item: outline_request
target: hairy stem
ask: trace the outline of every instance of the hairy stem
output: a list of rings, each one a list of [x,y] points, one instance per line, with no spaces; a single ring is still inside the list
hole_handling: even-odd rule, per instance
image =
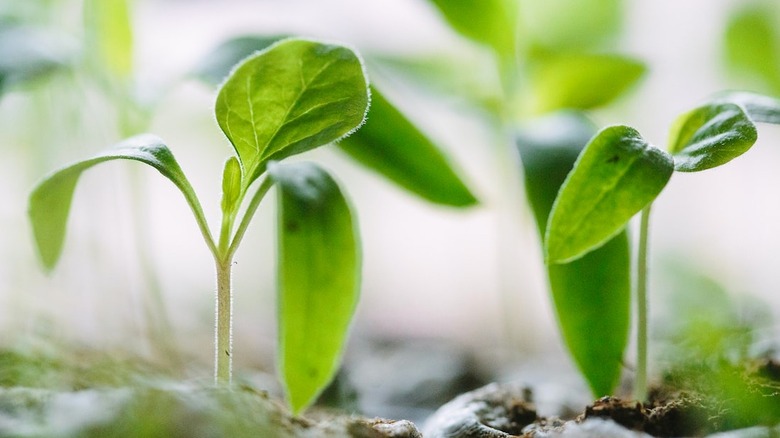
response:
[[[215,381],[217,385],[230,385],[232,378],[232,307],[233,305],[231,283],[231,275],[232,261],[228,260],[223,262],[217,260],[216,267],[217,281],[216,314],[215,357]]]
[[[634,393],[635,399],[641,402],[645,401],[647,397],[647,363],[648,337],[647,333],[648,323],[647,281],[648,275],[648,263],[647,259],[648,249],[649,218],[652,205],[648,205],[641,213],[640,229],[636,271],[636,294],[637,316],[637,362]]]

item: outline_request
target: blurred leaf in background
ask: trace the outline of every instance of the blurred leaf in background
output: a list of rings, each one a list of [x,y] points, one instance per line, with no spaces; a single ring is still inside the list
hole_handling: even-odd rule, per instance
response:
[[[623,0],[519,0],[522,31],[520,35],[521,41],[525,43],[531,54],[543,52],[579,52],[591,50],[597,47],[611,46],[621,30],[624,12]]]
[[[70,43],[68,38],[53,30],[37,26],[14,23],[0,19],[0,95],[10,88],[34,81],[54,72],[67,68],[73,60],[75,54],[74,45]]]
[[[744,4],[732,14],[727,24],[724,39],[723,53],[727,69],[732,75],[741,80],[750,88],[758,87],[758,91],[766,91],[776,95],[780,95],[780,7],[777,2],[762,1]]]

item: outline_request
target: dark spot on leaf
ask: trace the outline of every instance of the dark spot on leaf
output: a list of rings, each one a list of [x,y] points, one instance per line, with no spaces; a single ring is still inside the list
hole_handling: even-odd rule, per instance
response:
[[[620,156],[618,155],[614,155],[605,162],[610,163],[616,163],[620,160]]]
[[[230,357],[231,355],[229,350],[226,350],[224,351],[226,356]]]
[[[284,228],[285,226],[285,231],[293,233],[298,231],[300,229],[300,225],[298,221],[292,220],[287,220],[285,223]]]

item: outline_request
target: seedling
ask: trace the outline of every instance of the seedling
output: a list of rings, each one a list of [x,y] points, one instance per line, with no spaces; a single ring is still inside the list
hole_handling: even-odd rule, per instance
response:
[[[661,193],[674,172],[697,172],[725,164],[748,150],[758,138],[754,122],[780,123],[780,100],[747,93],[728,93],[718,97],[711,102],[679,116],[671,128],[667,153],[647,142],[635,129],[625,126],[611,126],[597,133],[581,153],[558,193],[550,214],[545,239],[545,255],[548,266],[564,266],[603,246],[622,231],[631,218],[641,211],[637,255],[635,269],[635,291],[637,306],[637,358],[635,388],[635,398],[644,402],[647,393],[647,265],[649,218],[653,200]],[[584,335],[581,341],[594,345],[606,341],[602,339],[589,340]],[[606,319],[614,317],[606,313]]]
[[[278,187],[278,280],[279,368],[292,410],[297,413],[310,404],[335,373],[359,294],[360,256],[357,231],[350,206],[335,181],[320,167],[310,162],[282,163],[285,158],[346,137],[362,125],[369,105],[369,89],[361,59],[355,52],[342,46],[301,39],[285,39],[242,61],[222,84],[217,97],[215,112],[218,124],[236,151],[225,163],[222,178],[221,223],[217,234],[212,234],[196,194],[170,150],[158,137],[148,134],[129,138],[110,150],[55,171],[36,186],[30,197],[29,208],[37,248],[46,270],[54,269],[62,251],[67,219],[75,187],[82,172],[98,164],[118,159],[133,160],[152,166],[175,185],[185,197],[215,263],[217,281],[215,351],[215,379],[218,385],[229,385],[232,377],[232,298],[231,271],[235,254],[262,199],[272,186]]]

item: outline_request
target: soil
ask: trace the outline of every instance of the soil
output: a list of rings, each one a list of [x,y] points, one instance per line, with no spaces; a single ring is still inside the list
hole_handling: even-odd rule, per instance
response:
[[[524,387],[492,384],[461,396],[441,408],[429,421],[424,430],[425,438],[491,438],[568,436],[631,437],[637,436],[672,437],[705,436],[719,432],[757,426],[771,427],[780,424],[780,363],[774,360],[764,360],[737,367],[725,363],[690,366],[667,373],[660,385],[651,390],[650,401],[646,404],[614,397],[604,397],[587,406],[583,412],[574,418],[565,419],[537,416],[531,391]],[[762,429],[762,434],[749,436],[774,436],[769,429]]]

